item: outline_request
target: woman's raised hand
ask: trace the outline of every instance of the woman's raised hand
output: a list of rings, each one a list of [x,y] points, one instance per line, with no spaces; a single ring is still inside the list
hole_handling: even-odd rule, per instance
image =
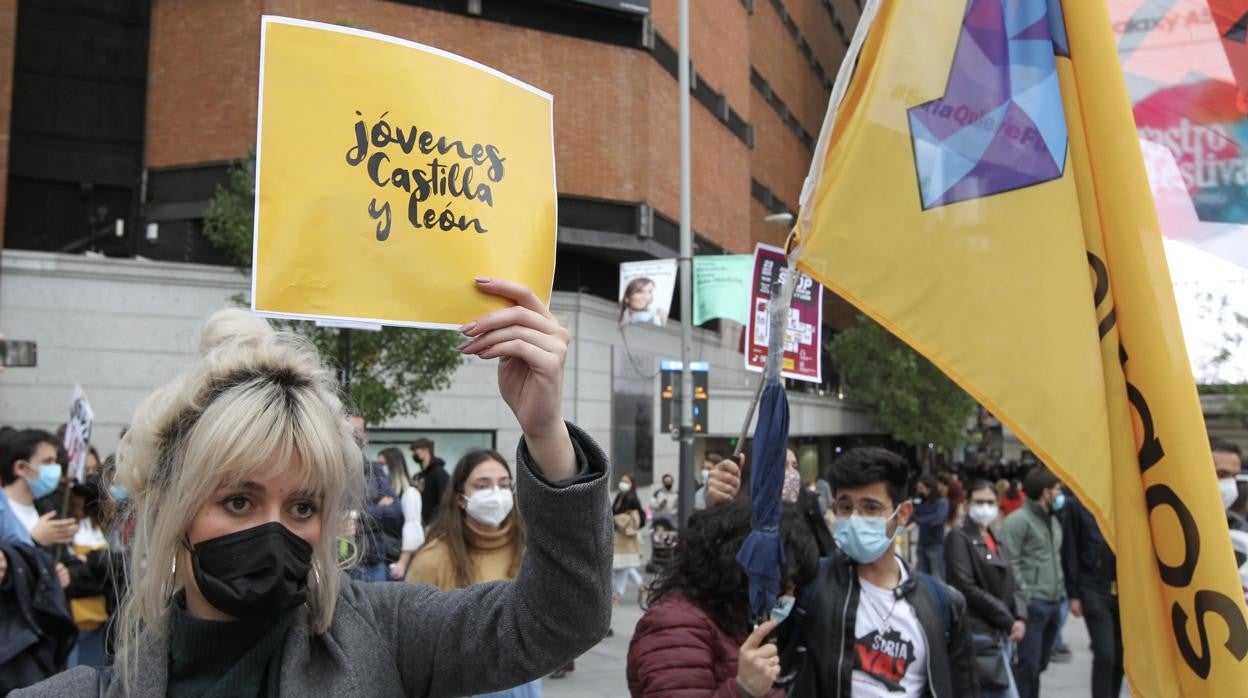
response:
[[[765,642],[765,638],[779,624],[773,620],[768,620],[753,631],[739,649],[737,683],[744,694],[755,697],[763,696],[770,691],[781,670],[779,655],[776,645]]]
[[[476,287],[481,292],[499,296],[514,302],[514,306],[489,313],[463,326],[459,330],[468,338],[458,347],[462,353],[486,359],[499,358],[498,381],[500,393],[514,414],[524,434],[530,453],[548,480],[556,481],[573,477],[577,472],[576,458],[561,411],[564,367],[570,335],[529,288],[521,284],[497,279],[476,278]]]

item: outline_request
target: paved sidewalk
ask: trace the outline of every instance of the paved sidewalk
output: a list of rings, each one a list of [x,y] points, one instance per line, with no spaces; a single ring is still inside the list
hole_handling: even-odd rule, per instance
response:
[[[629,641],[636,623],[642,614],[635,601],[616,607],[613,622],[614,636],[606,639],[576,661],[576,670],[562,680],[543,680],[543,694],[545,698],[628,698],[625,670]],[[1091,656],[1086,629],[1082,619],[1070,617],[1063,636],[1075,655],[1069,664],[1052,664],[1041,677],[1042,695],[1046,698],[1082,698],[1090,695],[1089,686],[1091,667]],[[1123,696],[1130,695],[1124,687]]]

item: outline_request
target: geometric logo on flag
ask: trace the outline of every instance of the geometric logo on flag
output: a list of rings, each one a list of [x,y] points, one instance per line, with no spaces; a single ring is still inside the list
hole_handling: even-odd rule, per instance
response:
[[[1056,55],[1070,56],[1060,0],[971,0],[962,25],[944,96],[907,110],[923,210],[1044,183],[1062,177],[1067,154],[1068,134],[1056,68]]]

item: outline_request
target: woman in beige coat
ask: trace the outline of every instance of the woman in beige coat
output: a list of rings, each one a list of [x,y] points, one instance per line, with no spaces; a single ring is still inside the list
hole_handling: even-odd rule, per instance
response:
[[[621,476],[617,486],[618,492],[614,500],[612,509],[614,522],[614,551],[613,564],[615,579],[614,600],[618,603],[626,591],[630,579],[638,589],[639,599],[642,592],[642,578],[640,572],[640,547],[639,532],[646,522],[646,515],[634,488],[633,478],[626,474]]]

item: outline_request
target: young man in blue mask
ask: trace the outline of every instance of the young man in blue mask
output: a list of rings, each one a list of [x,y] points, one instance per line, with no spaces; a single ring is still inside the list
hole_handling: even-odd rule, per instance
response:
[[[54,511],[39,515],[34,502],[55,490],[61,477],[61,466],[56,462],[57,448],[54,435],[41,430],[27,429],[7,433],[0,444],[0,483],[3,487],[3,497],[0,501],[0,542],[34,543],[50,550],[53,546],[71,542],[79,524],[72,518],[56,519]],[[14,520],[21,524],[20,529],[11,525]]]
[[[973,647],[963,595],[938,580],[911,569],[897,556],[894,539],[899,527],[912,516],[913,504],[908,500],[909,464],[898,455],[882,448],[857,448],[846,451],[829,469],[837,526],[834,538],[837,545],[799,601],[804,608],[801,623],[781,632],[786,656],[794,646],[805,646],[807,654],[789,695],[807,697],[881,698],[892,697],[974,698],[979,695]],[[739,486],[739,470],[723,462],[710,477],[716,493],[710,506],[722,500],[719,492]]]
[[[1040,673],[1047,669],[1060,624],[1061,605],[1066,593],[1061,555],[1063,535],[1061,522],[1057,514],[1064,507],[1065,499],[1060,480],[1044,466],[1034,466],[1025,476],[1023,484],[1025,499],[1023,506],[1005,519],[1002,536],[1009,552],[1015,578],[1028,602],[1028,615],[1025,634],[1018,648],[1018,664],[1015,673],[1020,698],[1039,698]]]

